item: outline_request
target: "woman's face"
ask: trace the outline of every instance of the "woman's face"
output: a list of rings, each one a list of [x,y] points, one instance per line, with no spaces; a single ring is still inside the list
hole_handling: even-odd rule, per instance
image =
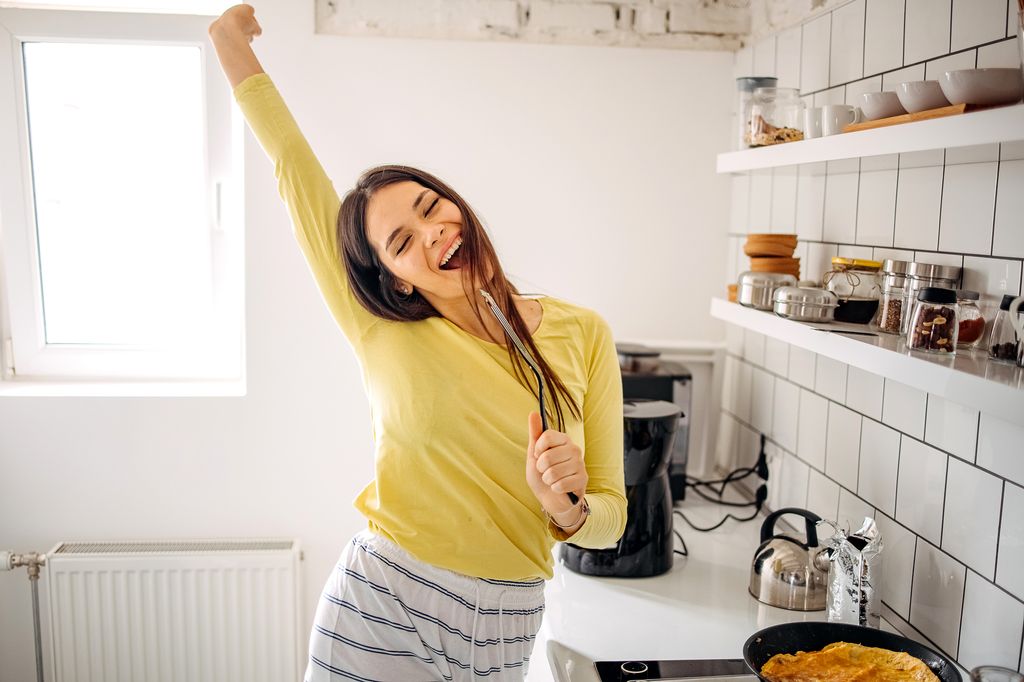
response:
[[[398,288],[414,289],[427,298],[447,299],[465,297],[460,270],[463,264],[460,251],[462,226],[462,215],[457,205],[437,193],[411,180],[386,186],[376,191],[370,199],[367,209],[367,237],[379,260],[397,279]]]

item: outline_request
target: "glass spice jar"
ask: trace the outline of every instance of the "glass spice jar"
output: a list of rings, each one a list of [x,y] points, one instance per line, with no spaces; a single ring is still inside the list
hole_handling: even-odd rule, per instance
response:
[[[903,332],[908,333],[910,317],[915,308],[918,292],[922,289],[928,287],[934,287],[950,289],[956,289],[961,275],[961,268],[957,266],[945,265],[917,262],[911,262],[907,269],[907,284],[905,290],[905,298],[903,308]]]
[[[1010,317],[1009,309],[1016,296],[1004,295],[994,321],[988,345],[989,349],[989,356],[992,360],[1009,363],[1013,363],[1017,361],[1020,343],[1020,339]],[[1024,311],[1018,311],[1018,315],[1024,314]]]
[[[907,335],[907,346],[913,350],[935,353],[955,354],[958,333],[957,318],[957,296],[954,290],[935,287],[926,287],[919,291],[915,308],[912,315]]]
[[[746,141],[749,147],[758,147],[803,140],[803,113],[805,105],[797,88],[760,87],[755,89],[750,109],[749,128]]]
[[[835,320],[845,322],[864,324],[871,322],[876,316],[880,298],[879,279],[879,270],[883,263],[877,261],[832,257],[832,269],[823,275],[823,283],[828,290],[837,295],[838,305],[835,311]]]
[[[874,321],[874,327],[879,331],[890,334],[900,334],[902,326],[907,270],[910,263],[906,261],[887,259],[883,261],[880,273],[882,277],[880,300],[879,308]]]
[[[957,350],[975,348],[980,342],[985,330],[986,320],[977,303],[980,297],[979,292],[967,290],[957,290],[958,318],[958,327]]]
[[[737,89],[737,115],[739,122],[739,128],[736,141],[736,149],[740,150],[749,147],[749,132],[750,110],[753,101],[754,91],[758,88],[775,86],[778,78],[772,77],[742,77],[736,79]]]

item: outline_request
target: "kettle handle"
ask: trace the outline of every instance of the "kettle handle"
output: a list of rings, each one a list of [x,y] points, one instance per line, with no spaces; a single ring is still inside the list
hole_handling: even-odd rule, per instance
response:
[[[806,529],[807,549],[818,545],[816,526],[821,520],[819,516],[808,510],[799,508],[784,508],[776,511],[767,516],[762,525],[760,535],[760,539],[762,544],[771,539],[774,534],[774,527],[777,519],[786,514],[793,514],[801,516],[806,520]]]

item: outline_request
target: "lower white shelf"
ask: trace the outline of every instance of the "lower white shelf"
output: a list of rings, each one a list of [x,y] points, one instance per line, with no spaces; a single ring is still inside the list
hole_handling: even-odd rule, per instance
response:
[[[1019,425],[1024,425],[1024,370],[1011,365],[989,361],[984,349],[957,353],[954,357],[939,356],[909,351],[901,337],[887,334],[867,335],[843,334],[842,330],[866,332],[872,331],[866,326],[837,323],[801,323],[781,318],[770,312],[755,310],[715,297],[711,304],[711,313],[714,317],[927,392]]]

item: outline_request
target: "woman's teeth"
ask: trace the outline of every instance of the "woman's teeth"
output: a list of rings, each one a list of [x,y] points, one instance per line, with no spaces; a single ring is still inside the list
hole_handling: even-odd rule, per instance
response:
[[[462,245],[462,241],[461,237],[458,237],[444,256],[441,260],[440,267],[446,265],[453,255],[458,249]]]

